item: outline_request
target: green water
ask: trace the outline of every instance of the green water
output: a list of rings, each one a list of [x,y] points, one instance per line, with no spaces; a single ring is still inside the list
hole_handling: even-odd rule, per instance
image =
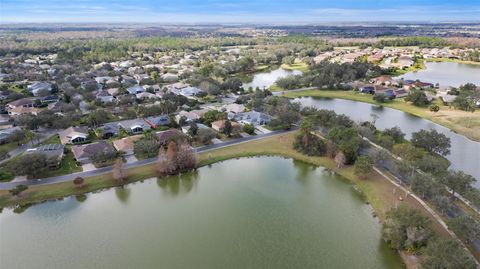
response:
[[[89,195],[85,201],[80,202],[73,198],[32,206],[19,215],[5,209],[0,216],[0,268],[250,268],[355,268],[364,269],[387,268],[403,268],[399,257],[380,240],[380,225],[369,208],[349,183],[321,168],[316,168],[303,163],[276,157],[262,157],[232,160],[201,168],[197,172],[164,180],[151,179],[144,182]]]

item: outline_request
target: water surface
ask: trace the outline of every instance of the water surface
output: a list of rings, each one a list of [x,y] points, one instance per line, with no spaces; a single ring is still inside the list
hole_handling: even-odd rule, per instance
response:
[[[286,77],[289,75],[301,75],[302,73],[301,71],[297,70],[286,70],[282,68],[281,68],[267,72],[257,73],[254,76],[252,81],[248,83],[243,83],[243,87],[246,91],[251,86],[254,90],[257,87],[261,89],[267,89],[275,83],[277,79],[281,78]]]
[[[117,189],[89,195],[83,203],[73,198],[32,206],[20,215],[5,209],[0,216],[0,257],[2,268],[254,268],[341,268],[358,269],[403,268],[398,255],[384,244],[380,237],[381,226],[373,216],[371,210],[348,182],[324,169],[277,157],[262,157],[227,161],[202,168],[195,172],[172,178],[167,181],[154,179]]]
[[[425,62],[426,69],[415,72],[409,72],[404,75],[399,77],[402,78],[412,80],[419,80],[436,84],[438,83],[442,86],[450,86],[457,87],[464,84],[469,83],[473,83],[480,86],[480,65],[465,64],[461,63],[449,62]]]
[[[312,106],[321,109],[333,110],[339,114],[344,114],[356,121],[372,121],[373,119],[371,115],[374,114],[378,116],[376,123],[377,128],[382,129],[399,126],[405,134],[407,138],[410,138],[412,132],[416,132],[422,129],[434,129],[444,134],[451,139],[451,152],[447,157],[451,163],[451,168],[463,171],[474,176],[480,181],[480,143],[469,139],[461,135],[457,134],[442,126],[416,116],[398,110],[355,101],[339,99],[317,98],[306,97],[297,99],[303,106]],[[478,188],[480,186],[480,182],[476,182]]]

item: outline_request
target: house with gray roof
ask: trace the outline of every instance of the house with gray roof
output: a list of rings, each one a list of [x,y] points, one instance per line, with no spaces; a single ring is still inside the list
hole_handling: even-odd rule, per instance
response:
[[[48,166],[51,168],[56,167],[58,167],[63,159],[65,152],[65,146],[61,144],[45,144],[47,145],[42,145],[36,148],[28,149],[25,154],[41,154],[46,156]]]
[[[134,119],[132,120],[126,120],[118,122],[118,125],[128,133],[131,134],[137,134],[142,133],[147,130],[151,129],[150,125],[149,125],[142,119]]]
[[[166,126],[170,124],[170,117],[167,115],[162,115],[160,116],[154,116],[148,117],[144,119],[147,124],[150,125],[151,128],[155,129],[161,126]]]
[[[65,145],[68,144],[76,144],[83,143],[87,141],[88,141],[88,131],[87,127],[70,127],[66,129],[59,132],[58,133],[61,143]]]
[[[237,113],[234,117],[234,119],[239,122],[246,124],[250,124],[255,126],[268,124],[271,120],[271,117],[268,115],[260,112],[254,111],[249,111],[251,112],[247,112]]]
[[[127,88],[127,92],[130,94],[134,94],[134,95],[145,92],[145,90],[142,86],[138,85],[137,85]]]
[[[34,82],[34,83],[28,86],[27,89],[27,90],[35,96],[38,96],[40,92],[51,92],[52,90],[52,84],[51,84],[47,82]]]

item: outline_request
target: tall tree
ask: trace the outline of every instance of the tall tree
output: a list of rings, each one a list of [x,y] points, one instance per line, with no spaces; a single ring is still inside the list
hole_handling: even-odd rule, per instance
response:
[[[473,176],[463,173],[465,172],[459,171],[450,171],[446,174],[447,175],[443,177],[442,182],[449,187],[452,191],[452,198],[456,195],[454,194],[458,192],[462,193],[466,191],[472,187],[472,185],[476,180]]]
[[[428,269],[473,269],[477,268],[476,264],[474,260],[463,248],[459,242],[453,239],[437,239],[428,245],[425,251],[427,257],[422,264],[423,268]]]
[[[450,153],[451,141],[447,136],[432,129],[430,130],[421,130],[417,132],[412,133],[411,143],[415,146],[421,148],[423,148],[429,152],[439,154],[445,156]]]

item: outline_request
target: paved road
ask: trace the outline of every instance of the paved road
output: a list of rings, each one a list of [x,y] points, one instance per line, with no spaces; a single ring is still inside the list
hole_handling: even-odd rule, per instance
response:
[[[55,130],[48,130],[50,131],[42,132],[35,132],[35,134],[39,136],[39,140],[35,139],[36,143],[30,142],[29,142],[18,147],[8,152],[9,156],[9,157],[1,161],[0,160],[0,164],[1,164],[12,158],[21,154],[26,151],[26,150],[35,146],[41,143],[49,138],[53,135],[57,133],[57,131]]]
[[[92,171],[74,173],[66,175],[39,179],[35,179],[24,181],[10,182],[0,183],[0,190],[5,190],[12,189],[21,184],[31,186],[45,185],[69,181],[72,181],[76,176],[84,177],[88,177],[111,173],[112,169],[112,166],[100,168]],[[263,139],[267,137],[291,132],[297,129],[292,129],[290,130],[274,131],[270,133],[266,134],[261,134],[237,139],[229,141],[219,144],[215,144],[199,147],[196,148],[197,153],[201,153],[206,152],[217,149],[240,144],[252,141]],[[130,163],[123,166],[126,168],[132,168],[146,165],[151,164],[156,162],[157,158],[151,158]]]

